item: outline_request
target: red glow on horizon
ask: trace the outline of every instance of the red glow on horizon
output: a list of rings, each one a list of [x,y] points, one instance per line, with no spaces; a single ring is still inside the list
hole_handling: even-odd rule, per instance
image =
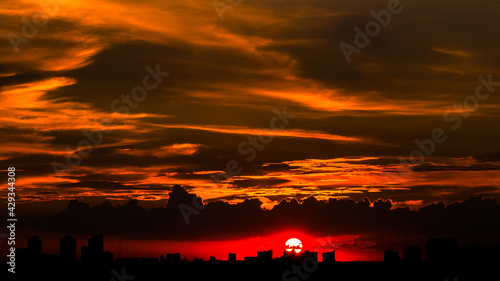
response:
[[[302,247],[303,247],[302,243],[299,239],[295,238],[291,238],[287,240],[285,244],[286,248],[285,250],[288,252],[293,252],[296,254],[300,253],[302,251]]]
[[[235,240],[215,241],[183,241],[161,240],[132,240],[109,236],[104,237],[104,249],[114,253],[114,258],[149,257],[157,258],[168,253],[180,253],[182,258],[192,261],[195,257],[207,260],[212,256],[219,260],[228,260],[228,253],[236,253],[237,260],[242,260],[246,257],[255,257],[258,251],[273,250],[273,258],[281,257],[286,250],[285,242],[293,236],[302,242],[302,251],[318,252],[318,261],[322,262],[322,253],[336,251],[336,261],[383,261],[383,250],[375,249],[352,249],[337,247],[337,245],[349,239],[347,236],[325,237],[313,236],[303,231],[293,230],[286,230],[263,236],[257,236]],[[52,233],[45,235],[40,232],[39,237],[43,240],[43,252],[54,254],[59,254],[59,239],[64,236]],[[77,239],[78,259],[80,258],[80,247],[87,245],[88,235],[78,235]],[[20,247],[25,247],[29,235],[20,235]],[[119,246],[121,240],[121,252]]]

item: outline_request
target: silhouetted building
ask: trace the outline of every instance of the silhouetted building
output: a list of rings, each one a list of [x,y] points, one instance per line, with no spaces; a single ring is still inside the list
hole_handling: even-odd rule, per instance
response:
[[[302,253],[299,253],[300,256],[304,259],[308,257],[315,258],[313,259],[318,260],[318,253],[316,252],[311,252],[307,250]]]
[[[72,237],[68,235],[61,239],[60,240],[60,256],[63,262],[69,263],[73,263],[76,262],[76,239],[72,238]]]
[[[173,256],[173,262],[176,263],[180,263],[181,261],[181,257],[180,253],[174,253]]]
[[[40,257],[42,254],[42,243],[41,239],[38,238],[38,236],[33,236],[28,240],[28,244],[27,253],[30,257]]]
[[[335,251],[330,251],[332,252],[326,252],[322,254],[323,262],[326,263],[334,263],[335,261]]]
[[[228,256],[228,261],[233,262],[237,261],[236,260],[236,253],[229,253]]]
[[[173,261],[173,254],[171,253],[167,253],[166,258],[166,262],[168,263],[172,263]]]
[[[157,264],[158,262],[158,258],[154,258],[148,257],[150,258],[145,257],[147,258],[140,258],[140,263],[143,264]]]
[[[272,260],[272,250],[267,250],[269,251],[258,251],[257,254],[257,259],[262,262],[267,262]]]
[[[105,251],[103,254],[101,262],[105,264],[112,264],[113,262],[113,253],[108,251]]]
[[[283,256],[282,254],[281,260],[285,261],[286,262],[299,262],[301,259],[301,255],[300,257],[299,253],[295,253],[294,251],[289,252],[285,250],[284,252],[283,250]]]
[[[106,251],[105,253],[103,248],[104,240],[102,233],[99,235],[95,235],[88,240],[88,246],[82,246],[81,250],[81,254],[82,262],[86,263],[99,264],[111,264],[113,261],[113,253]]]
[[[117,264],[121,265],[126,264],[132,263],[130,262],[132,261],[128,258],[117,258]]]
[[[459,246],[457,240],[458,239],[437,238],[439,239],[429,239],[426,245],[427,255],[427,261],[431,263],[451,263],[456,261],[458,254],[459,250]]]
[[[246,263],[254,263],[258,262],[258,258],[256,257],[244,257],[245,264]]]
[[[81,261],[83,262],[87,262],[89,259],[89,254],[88,247],[86,246],[82,246],[81,249]]]
[[[290,258],[294,259],[299,257],[299,256],[304,253],[303,252],[299,253],[293,252],[295,251],[289,251],[291,252],[284,250],[283,252],[283,256],[281,257],[286,258]]]
[[[422,248],[420,247],[415,246],[411,246],[409,247],[405,247],[403,250],[403,263],[406,264],[417,265],[422,263]]]
[[[104,240],[103,235],[101,234],[97,235],[95,235],[91,238],[88,241],[88,245],[89,251],[93,254],[99,254],[104,252],[104,246],[103,248]]]
[[[401,259],[399,256],[398,252],[396,251],[389,250],[385,250],[384,253],[384,261],[385,263],[396,264],[401,263],[402,260]]]

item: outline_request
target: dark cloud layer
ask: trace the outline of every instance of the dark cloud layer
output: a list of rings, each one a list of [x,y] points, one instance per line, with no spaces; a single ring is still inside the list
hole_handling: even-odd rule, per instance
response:
[[[201,199],[177,186],[172,190],[168,204],[164,207],[150,209],[139,206],[137,199],[121,205],[113,205],[108,201],[92,207],[87,203],[75,200],[70,202],[66,211],[36,219],[28,217],[23,218],[23,226],[44,231],[82,234],[103,233],[109,235],[147,239],[186,240],[234,239],[288,229],[306,229],[312,234],[320,236],[360,235],[364,237],[374,238],[383,233],[399,239],[413,239],[417,237],[455,237],[465,244],[483,243],[497,243],[500,232],[500,206],[497,201],[482,197],[470,198],[463,202],[446,205],[441,202],[412,211],[407,208],[393,208],[392,202],[380,200],[372,202],[366,198],[358,202],[347,199],[330,199],[326,201],[319,201],[312,197],[306,198],[300,203],[295,200],[287,201],[283,200],[271,210],[262,210],[260,200],[252,199],[236,204],[230,204],[222,201],[210,202],[199,209]],[[179,206],[186,212],[189,225],[185,221]],[[197,210],[189,215],[190,210]]]

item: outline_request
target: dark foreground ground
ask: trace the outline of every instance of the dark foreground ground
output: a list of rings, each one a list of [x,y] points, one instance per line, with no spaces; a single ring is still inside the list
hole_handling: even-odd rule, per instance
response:
[[[207,262],[209,261],[169,263],[131,261],[108,263],[72,263],[47,259],[29,263],[16,263],[16,274],[7,272],[8,265],[3,262],[1,280],[76,280],[133,281],[186,280],[262,280],[285,281],[318,280],[347,280],[351,281],[360,280],[410,281],[417,280],[428,281],[483,280],[487,281],[500,280],[500,260],[458,262],[454,264],[444,262],[432,264],[426,263],[414,265],[400,264],[391,264],[380,262],[349,262],[319,263],[310,259],[306,261],[280,261],[256,262],[252,263],[240,261],[233,262],[221,261]]]

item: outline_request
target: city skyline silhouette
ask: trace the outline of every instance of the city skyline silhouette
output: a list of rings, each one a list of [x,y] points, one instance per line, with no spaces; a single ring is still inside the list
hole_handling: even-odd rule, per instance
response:
[[[60,239],[59,255],[52,255],[43,252],[43,241],[37,236],[33,236],[29,239],[27,248],[17,249],[16,260],[19,276],[29,278],[51,273],[54,280],[64,280],[70,272],[75,280],[84,280],[92,276],[96,280],[107,280],[113,276],[127,280],[141,276],[138,280],[150,280],[147,278],[189,278],[210,278],[207,280],[230,280],[234,275],[221,274],[221,269],[226,273],[236,274],[236,271],[252,269],[252,276],[260,275],[259,280],[312,280],[324,280],[330,276],[334,276],[340,280],[362,280],[368,276],[364,274],[353,274],[352,270],[370,269],[373,278],[385,277],[389,280],[398,280],[392,274],[404,274],[407,280],[419,280],[424,277],[428,280],[440,280],[439,278],[456,278],[459,274],[463,280],[477,280],[478,276],[488,276],[491,271],[477,272],[500,262],[500,243],[495,247],[476,246],[471,248],[461,248],[455,238],[430,238],[425,245],[426,256],[422,256],[423,248],[414,245],[405,247],[401,256],[399,252],[388,249],[384,251],[384,260],[380,262],[340,262],[335,260],[335,251],[323,253],[323,260],[319,262],[318,253],[305,248],[299,253],[283,250],[282,256],[273,258],[272,250],[257,251],[255,256],[248,256],[238,260],[235,253],[228,252],[227,259],[221,260],[211,257],[207,260],[196,258],[189,261],[179,253],[167,253],[158,257],[142,257],[116,258],[114,254],[104,249],[104,236],[100,233],[89,238],[86,246],[82,246],[81,258],[77,259],[76,252],[76,240],[67,234]],[[58,268],[59,272],[53,272],[54,268]],[[253,280],[242,277],[242,280]],[[281,272],[281,279],[277,278]],[[462,266],[468,267],[465,271]],[[189,273],[184,272],[189,268]]]

